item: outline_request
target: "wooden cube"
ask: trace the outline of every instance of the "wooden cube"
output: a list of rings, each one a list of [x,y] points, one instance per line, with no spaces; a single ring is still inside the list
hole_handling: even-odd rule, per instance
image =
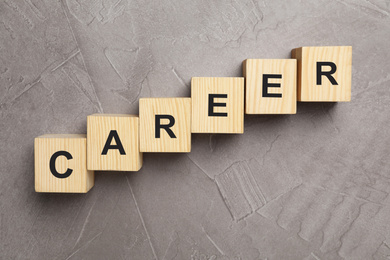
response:
[[[141,152],[191,152],[191,98],[141,98],[139,101],[140,125],[140,148]]]
[[[298,101],[312,101],[327,102],[350,101],[351,99],[352,58],[352,46],[334,46],[332,47],[303,47],[292,50],[292,58],[296,58],[298,62]]]
[[[35,188],[36,192],[79,193],[87,193],[94,185],[94,172],[87,170],[87,154],[86,135],[76,134],[57,134],[55,135],[45,135],[37,137],[34,141],[35,159]]]
[[[246,59],[243,64],[243,73],[245,77],[246,85],[245,108],[245,114],[296,114],[296,77],[297,63],[295,59]]]
[[[192,120],[191,123],[192,133],[244,133],[244,77],[193,77],[191,81]]]
[[[138,171],[142,165],[142,154],[139,148],[139,117],[134,115],[120,114],[94,114],[87,117],[87,166],[89,170],[131,171]]]

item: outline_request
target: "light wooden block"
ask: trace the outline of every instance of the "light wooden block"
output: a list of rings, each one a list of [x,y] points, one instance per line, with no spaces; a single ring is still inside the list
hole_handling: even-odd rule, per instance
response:
[[[89,170],[131,171],[138,171],[142,166],[142,154],[139,148],[139,117],[134,115],[120,114],[94,114],[87,117],[87,166]]]
[[[192,133],[244,133],[244,77],[193,77],[191,81],[192,120],[191,123]]]
[[[303,47],[292,50],[292,58],[296,58],[298,62],[298,101],[307,101],[312,102],[316,101],[321,102],[328,102],[351,101],[351,95],[352,63],[352,46],[330,46],[328,47]],[[332,66],[335,66],[335,72],[330,74],[329,77],[323,74],[327,72],[332,72]],[[335,65],[326,65],[330,62]],[[333,78],[334,82],[333,83],[331,78]]]
[[[35,159],[35,188],[36,192],[79,193],[87,193],[94,185],[94,172],[87,170],[87,154],[86,135],[72,134],[58,134],[56,135],[45,135],[37,137],[34,141]]]
[[[245,114],[296,114],[296,108],[297,104],[296,95],[296,79],[297,63],[295,59],[248,59],[243,62],[243,74],[245,78],[246,87],[245,106]]]
[[[140,125],[140,148],[141,152],[191,152],[191,98],[141,98],[139,101]],[[165,127],[165,128],[156,127],[156,122]]]

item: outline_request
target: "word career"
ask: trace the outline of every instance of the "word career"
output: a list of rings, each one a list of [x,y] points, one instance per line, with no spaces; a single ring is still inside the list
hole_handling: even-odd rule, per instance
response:
[[[68,135],[64,134],[46,135],[35,138],[35,191],[40,192],[87,193],[94,185],[94,171],[138,171],[142,166],[143,152],[191,152],[191,133],[225,133],[236,134],[244,132],[244,114],[296,114],[297,102],[328,102],[351,101],[351,90],[352,46],[337,46],[333,47],[303,47],[292,50],[292,59],[248,59],[243,62],[243,77],[194,77],[191,81],[191,98],[142,98],[139,102],[139,115],[94,114],[87,117],[87,135],[77,134]]]

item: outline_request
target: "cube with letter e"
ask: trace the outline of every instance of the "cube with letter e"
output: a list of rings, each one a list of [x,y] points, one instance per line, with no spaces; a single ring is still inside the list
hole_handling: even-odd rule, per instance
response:
[[[296,59],[248,59],[244,61],[243,68],[243,73],[245,77],[246,83],[245,114],[296,114]]]
[[[140,127],[140,148],[141,152],[191,152],[191,98],[141,98],[139,101]]]
[[[192,128],[192,133],[244,133],[244,77],[193,77],[191,81],[192,116],[192,120],[191,124]]]
[[[352,55],[352,46],[328,46],[326,47],[303,47],[292,50],[292,58],[297,59],[298,65],[298,101],[305,101],[312,102],[316,101],[321,102],[351,101]]]

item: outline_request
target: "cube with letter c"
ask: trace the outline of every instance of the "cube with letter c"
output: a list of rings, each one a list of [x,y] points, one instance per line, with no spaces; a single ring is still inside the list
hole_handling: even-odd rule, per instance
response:
[[[139,102],[140,128],[140,148],[141,152],[191,152],[191,98],[141,98]]]
[[[244,133],[244,77],[193,77],[191,81],[192,116],[192,133]]]
[[[35,171],[35,192],[72,193],[87,193],[94,185],[94,172],[87,169],[86,150],[86,135],[80,134],[48,134],[35,138],[34,143]]]

